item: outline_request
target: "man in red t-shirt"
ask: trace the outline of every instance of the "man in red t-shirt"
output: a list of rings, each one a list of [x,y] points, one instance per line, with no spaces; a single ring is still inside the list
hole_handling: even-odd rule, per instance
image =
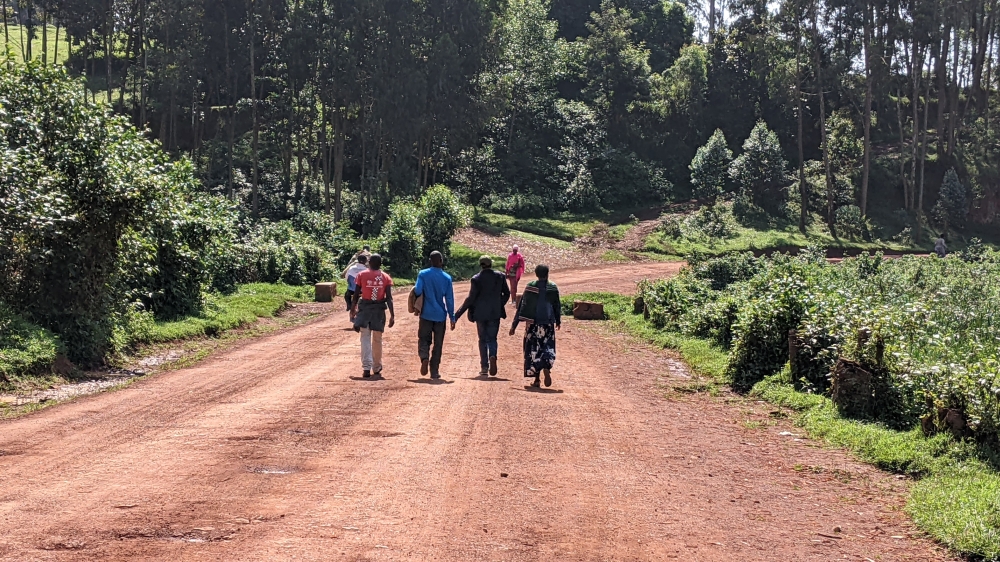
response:
[[[382,260],[381,255],[373,254],[368,261],[369,269],[358,274],[356,278],[356,291],[353,297],[351,316],[355,331],[360,332],[361,338],[363,377],[368,378],[373,374],[377,377],[381,375],[383,369],[382,360],[382,336],[386,326],[386,309],[389,311],[388,328],[394,327],[394,312],[391,289],[392,285],[392,278],[381,270]]]

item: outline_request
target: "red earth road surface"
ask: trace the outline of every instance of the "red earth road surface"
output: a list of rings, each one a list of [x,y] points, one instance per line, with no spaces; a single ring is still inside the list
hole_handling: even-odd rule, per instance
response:
[[[151,377],[120,391],[91,396],[0,424],[0,560],[499,560],[717,560],[721,561],[942,560],[949,556],[916,532],[901,513],[906,483],[804,439],[787,422],[750,424],[773,408],[739,398],[666,395],[664,388],[687,377],[685,368],[667,353],[646,348],[600,325],[566,320],[559,335],[553,388],[529,392],[519,369],[519,337],[502,336],[500,378],[480,379],[474,327],[465,320],[446,339],[442,382],[419,377],[414,318],[402,313],[386,336],[385,380],[361,380],[358,336],[348,328],[346,313],[335,313],[296,328],[239,344],[192,367]],[[555,273],[563,293],[599,290],[631,291],[639,277],[672,275],[677,264],[634,264]]]

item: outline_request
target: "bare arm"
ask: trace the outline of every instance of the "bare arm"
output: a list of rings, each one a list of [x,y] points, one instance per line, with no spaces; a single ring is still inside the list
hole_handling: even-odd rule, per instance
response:
[[[388,326],[391,329],[394,325],[394,307],[392,295],[392,289],[391,285],[385,288],[386,294],[385,298],[387,307],[389,311],[390,315]]]

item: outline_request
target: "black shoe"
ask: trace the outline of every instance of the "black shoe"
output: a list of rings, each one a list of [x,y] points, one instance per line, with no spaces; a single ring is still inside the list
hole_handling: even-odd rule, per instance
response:
[[[498,372],[497,357],[493,356],[489,358],[489,376],[497,376]]]
[[[423,359],[425,360],[421,360],[421,364],[420,371],[421,376],[425,376],[428,374],[429,368],[429,360]]]
[[[374,371],[373,374],[374,377],[381,377],[382,375],[383,370],[382,368],[378,368],[380,369]]]
[[[541,385],[538,377],[535,377],[534,381],[532,382],[530,386],[536,388],[540,388]]]
[[[433,379],[440,379],[441,377],[442,376],[438,373],[431,373],[430,378]]]
[[[369,370],[364,370],[363,374],[363,378],[370,378],[371,376],[371,371]]]
[[[544,376],[544,383],[546,387],[550,387],[552,383],[550,371],[549,369],[545,369],[543,372]]]

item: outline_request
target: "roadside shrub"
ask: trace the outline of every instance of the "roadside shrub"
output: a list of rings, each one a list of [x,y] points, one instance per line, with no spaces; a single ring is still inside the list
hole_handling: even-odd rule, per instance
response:
[[[441,251],[447,259],[450,255],[451,239],[457,231],[468,223],[468,214],[456,195],[444,185],[437,185],[428,189],[420,199],[418,219],[420,233],[422,236],[421,259],[427,257],[433,250]]]
[[[860,208],[855,205],[846,205],[837,208],[835,215],[836,228],[839,235],[853,240],[858,240],[864,238],[870,238],[872,229],[870,223],[862,216]]]
[[[171,164],[164,153],[121,117],[112,116],[108,107],[88,103],[82,98],[83,85],[66,77],[64,71],[34,63],[13,66],[0,74],[0,152],[0,282],[7,304],[24,317],[59,334],[71,359],[85,364],[99,362],[110,348],[115,308],[123,303],[117,278],[120,242],[130,230],[137,230],[150,213],[159,194],[171,191],[178,179],[188,173],[182,164]]]
[[[811,249],[793,257],[752,258],[748,255],[708,259],[692,255],[690,267],[671,281],[644,281],[639,288],[652,324],[665,330],[707,339],[722,347],[732,343],[726,372],[736,390],[744,391],[765,377],[780,372],[789,360],[789,331],[796,331],[791,376],[796,388],[817,393],[829,391],[831,371],[839,359],[851,360],[872,375],[866,411],[851,412],[892,428],[907,429],[919,425],[927,432],[947,431],[1000,447],[1000,322],[1000,255],[985,248],[976,248],[971,260],[909,257],[889,260],[866,254],[835,265],[827,263],[821,250]]]
[[[766,377],[778,373],[788,360],[788,345],[789,331],[798,327],[806,311],[806,291],[809,281],[803,267],[778,267],[763,278],[751,283],[751,299],[741,307],[734,326],[733,347],[725,374],[737,391],[747,391]]]
[[[0,382],[11,382],[16,378],[50,372],[59,354],[64,353],[65,349],[57,336],[50,331],[33,324],[16,315],[4,306],[0,304]]]
[[[722,290],[734,283],[748,281],[764,269],[764,259],[758,258],[751,252],[730,253],[719,257],[711,257],[698,253],[688,256],[687,260],[696,277],[710,281],[713,290]]]
[[[395,275],[407,276],[413,273],[421,261],[421,251],[423,240],[420,225],[420,210],[415,204],[403,201],[397,201],[390,206],[390,212],[379,237],[377,246],[385,261],[387,269]]]
[[[946,173],[940,191],[939,198],[932,210],[932,215],[938,223],[942,225],[943,230],[947,231],[950,227],[960,227],[964,225],[965,220],[968,215],[967,188],[961,181],[955,169],[951,167]]]

